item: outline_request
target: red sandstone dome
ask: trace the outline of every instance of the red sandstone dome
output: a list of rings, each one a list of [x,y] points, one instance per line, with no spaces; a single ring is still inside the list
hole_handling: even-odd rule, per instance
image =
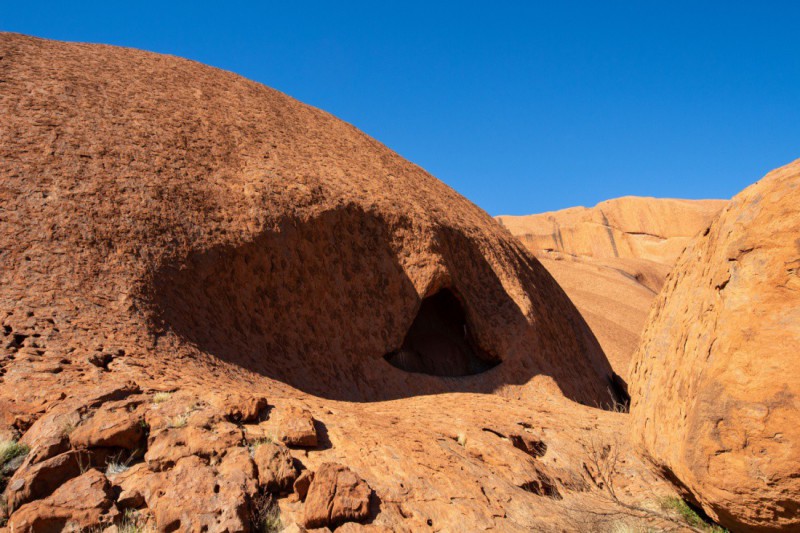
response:
[[[435,178],[344,122],[255,82],[186,60],[107,46],[60,44],[4,34],[0,72],[3,81],[1,158],[3,269],[2,302],[6,309],[22,303],[44,314],[55,314],[95,338],[114,333],[118,343],[156,367],[185,358],[246,368],[316,395],[349,400],[373,400],[452,390],[490,391],[506,385],[523,385],[536,375],[549,376],[565,395],[588,404],[608,404],[613,372],[576,309],[537,261],[486,214]],[[438,322],[431,332],[413,326],[420,312]]]

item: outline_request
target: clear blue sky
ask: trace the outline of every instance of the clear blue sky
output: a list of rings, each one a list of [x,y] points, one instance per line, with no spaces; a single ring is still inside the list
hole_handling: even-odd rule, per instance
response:
[[[0,29],[62,40],[109,43],[178,55],[230,70],[275,88],[348,121],[425,168],[492,214],[521,214],[584,205],[623,195],[696,198],[730,197],[768,171],[800,156],[800,2],[679,1],[547,2],[423,2],[409,1],[251,2],[49,2],[5,0],[0,9]]]

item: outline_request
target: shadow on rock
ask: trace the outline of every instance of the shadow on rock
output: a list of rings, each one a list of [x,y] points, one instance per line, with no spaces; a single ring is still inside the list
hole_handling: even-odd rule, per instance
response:
[[[489,393],[506,384],[524,385],[536,374],[550,374],[567,396],[590,405],[608,401],[609,365],[595,339],[570,301],[540,264],[519,247],[507,246],[496,251],[516,270],[518,298],[513,299],[486,258],[488,244],[450,228],[420,229],[402,216],[388,220],[348,204],[307,219],[283,218],[251,242],[199,251],[161,266],[145,291],[157,328],[170,330],[187,344],[215,357],[288,384],[312,395],[347,401],[373,401],[457,391]],[[532,308],[524,314],[517,301],[526,297]],[[405,265],[414,265],[417,284],[410,278]]]

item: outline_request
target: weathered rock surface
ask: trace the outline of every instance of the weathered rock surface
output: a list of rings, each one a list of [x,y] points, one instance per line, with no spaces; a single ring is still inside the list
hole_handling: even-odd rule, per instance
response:
[[[365,520],[369,515],[369,503],[371,490],[367,484],[348,468],[342,465],[331,463],[323,463],[315,473],[306,497],[304,525],[308,528],[329,527],[335,528],[345,522],[357,522]]]
[[[72,327],[86,323],[91,338],[114,330],[114,341],[86,340],[87,347],[117,354],[105,369],[90,363],[86,375],[105,376],[137,355],[163,359],[163,351],[173,350],[172,362],[185,357],[265,375],[310,393],[343,400],[375,400],[461,389],[488,392],[505,385],[522,385],[536,376],[549,376],[566,396],[588,403],[607,401],[610,367],[581,318],[544,269],[483,212],[430,175],[336,118],[234,75],[184,60],[110,47],[60,44],[4,35],[2,73],[4,81],[2,156],[3,239],[25,244],[3,255],[5,301],[12,307],[28,304],[42,316],[59,318],[59,338],[74,336],[60,318],[70,314]],[[400,348],[423,299],[445,289],[457,296],[464,313],[473,357],[498,366],[480,378],[455,383],[437,376],[413,375],[387,364],[382,357]],[[154,77],[178,74],[193,83],[154,84]],[[58,308],[75,299],[94,302],[90,307]],[[346,367],[354,383],[344,382],[336,373]],[[137,339],[159,337],[155,349]],[[85,361],[76,352],[69,364]]]
[[[225,460],[218,468],[208,465],[202,458],[192,455],[178,460],[173,469],[150,476],[145,499],[159,529],[165,531],[249,531],[248,512],[248,501],[255,491],[255,483],[241,483],[241,479],[246,476],[247,470],[238,471],[234,468],[225,468]],[[240,464],[242,457],[233,457],[234,464]]]
[[[306,501],[267,492],[249,450],[287,412],[303,413],[301,438],[310,438],[310,420],[317,441],[286,447],[298,471],[318,472],[324,463],[344,464],[373,490],[367,530],[416,531],[434,529],[518,531],[587,529],[601,510],[610,521],[626,512],[591,471],[593,443],[618,451],[616,493],[629,504],[675,492],[622,442],[627,417],[596,408],[619,396],[610,385],[611,367],[579,313],[539,262],[491,218],[436,179],[346,123],[256,83],[190,61],[115,47],[60,43],[0,33],[0,347],[0,430],[38,449],[17,472],[26,488],[35,468],[54,472],[37,480],[24,503],[43,501],[82,472],[69,457],[87,453],[91,466],[107,473],[119,509],[136,508],[160,530],[249,530],[255,497],[277,497],[283,524],[304,523]],[[134,454],[135,421],[142,421],[141,450]],[[434,373],[415,373],[402,366],[409,361]],[[3,496],[18,490],[14,479]]]
[[[270,492],[287,493],[293,486],[297,473],[292,456],[284,446],[268,442],[256,446],[253,452],[253,459],[258,471],[259,483]]]
[[[76,451],[69,451],[43,461],[34,465],[26,464],[17,470],[9,482],[6,491],[6,502],[8,509],[12,511],[31,501],[48,496],[59,487],[71,479],[79,475],[83,464],[89,466],[90,461],[87,455]]]
[[[74,448],[116,447],[133,450],[141,446],[144,433],[144,421],[142,417],[128,410],[129,406],[121,406],[117,409],[109,409],[101,410],[91,418],[74,429],[69,435],[69,440]]]
[[[552,254],[538,258],[558,282],[579,310],[597,338],[616,373],[627,381],[631,359],[641,339],[641,333],[644,327],[649,309],[657,294],[617,269],[608,267],[590,259],[563,257],[553,258]]]
[[[603,202],[591,208],[579,207],[526,216],[501,216],[496,218],[533,253],[553,276],[575,304],[597,337],[616,373],[626,379],[632,355],[638,346],[649,308],[680,253],[691,238],[706,228],[727,202],[722,200],[680,200],[637,197],[624,197]]]
[[[101,472],[91,469],[78,477],[66,482],[48,497],[26,504],[13,514],[9,522],[9,530],[15,533],[58,533],[65,530],[80,531],[112,524],[118,513],[115,506],[110,483]]]
[[[800,161],[776,170],[735,197],[706,232],[695,239],[679,259],[653,309],[631,375],[633,434],[650,456],[689,492],[708,514],[735,531],[800,530],[800,381],[800,183]]]
[[[669,265],[673,264],[690,240],[712,220],[726,204],[726,200],[694,200],[662,199],[630,196],[604,201],[591,208],[575,207],[553,212],[523,216],[501,216],[497,219],[532,250],[558,252],[574,256],[598,258],[639,259]],[[661,286],[650,286],[657,291]]]

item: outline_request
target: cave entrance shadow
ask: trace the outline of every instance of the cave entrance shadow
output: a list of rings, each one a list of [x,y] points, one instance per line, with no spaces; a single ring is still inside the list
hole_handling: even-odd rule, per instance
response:
[[[421,298],[399,261],[404,237],[414,226],[402,216],[387,220],[353,205],[345,205],[305,219],[285,217],[276,221],[273,228],[240,245],[209,248],[166,263],[156,271],[144,293],[157,329],[170,330],[183,341],[214,357],[287,384],[315,396],[344,401],[378,401],[445,392],[490,392],[509,384],[523,385],[539,372],[553,376],[566,396],[589,404],[606,385],[593,385],[610,366],[600,350],[602,360],[574,365],[585,357],[597,359],[594,346],[566,361],[547,353],[535,353],[541,346],[534,342],[528,346],[530,361],[520,363],[527,356],[512,348],[508,338],[531,329],[530,319],[522,314],[473,240],[453,229],[441,229],[436,239],[448,271],[448,281],[432,292],[433,300]],[[431,354],[444,341],[446,351],[473,354],[457,363],[457,376],[434,365],[424,373],[412,373],[394,367],[383,357],[409,347]],[[535,290],[546,284],[550,293],[571,303],[539,264]],[[574,308],[569,324],[579,335],[593,336]],[[432,323],[423,316],[444,322],[444,334],[425,337]],[[589,372],[593,375],[576,380],[576,372]],[[523,262],[532,258],[516,257]]]
[[[391,364],[404,371],[439,376],[459,377],[480,374],[499,364],[500,360],[483,351],[476,343],[461,303],[451,289],[445,288],[423,300],[399,350],[394,351],[383,357]]]

